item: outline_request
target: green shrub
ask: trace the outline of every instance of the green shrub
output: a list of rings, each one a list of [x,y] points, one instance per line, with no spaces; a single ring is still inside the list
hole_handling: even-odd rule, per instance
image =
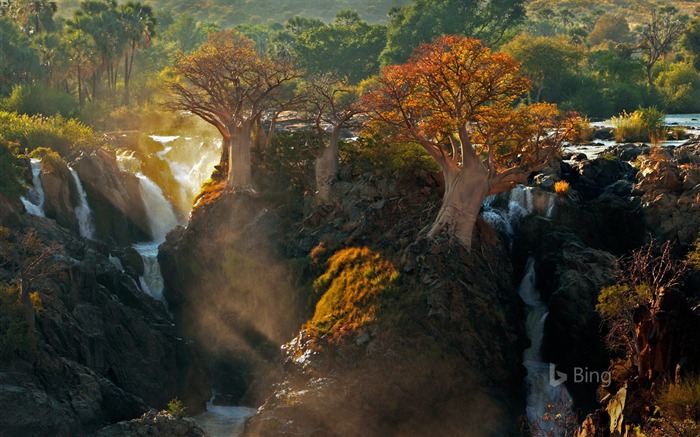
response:
[[[694,376],[678,384],[670,384],[663,389],[657,400],[657,405],[660,411],[662,417],[672,421],[682,421],[688,419],[692,420],[696,422],[700,421],[700,377]]]
[[[0,361],[8,362],[16,355],[26,359],[31,359],[36,351],[36,339],[26,319],[26,311],[20,300],[18,287],[0,283]]]
[[[264,152],[263,163],[264,167],[273,173],[284,179],[290,190],[301,192],[315,188],[315,162],[319,149],[318,137],[313,133],[308,131],[283,132],[274,135],[268,149]]]
[[[655,84],[668,111],[675,113],[692,113],[700,111],[700,73],[690,64],[684,62],[676,63],[670,65],[667,70],[660,72],[655,81]]]
[[[53,150],[49,148],[44,147],[40,147],[35,149],[30,153],[30,157],[33,158],[40,159],[42,162],[42,167],[45,171],[58,170],[67,166],[66,162],[58,153]]]
[[[419,144],[413,143],[406,144],[385,142],[376,136],[367,138],[361,137],[356,141],[342,143],[340,149],[340,158],[343,163],[352,165],[356,173],[361,173],[373,171],[379,171],[406,176],[421,171],[438,172],[439,168],[437,164]]]
[[[686,259],[688,264],[693,268],[700,271],[700,235],[698,235],[691,248],[688,254]]]
[[[178,417],[176,418],[181,418],[186,415],[187,408],[184,406],[183,402],[176,397],[170,400],[167,405],[167,412],[173,416]]]
[[[16,197],[22,194],[24,190],[20,181],[25,168],[19,155],[18,146],[7,141],[0,135],[0,195],[11,197]]]
[[[2,105],[3,109],[10,112],[15,112],[20,114],[49,116],[60,115],[67,117],[75,116],[78,112],[79,106],[73,97],[67,92],[46,86],[42,84],[22,84],[14,87],[10,96],[2,101]]]
[[[67,119],[61,116],[48,117],[42,116],[31,116],[3,111],[0,111],[0,131],[8,141],[17,143],[21,150],[27,149],[31,150],[41,147],[51,148],[62,156],[67,157],[80,150],[90,151],[102,144],[91,128],[74,119]]]
[[[664,124],[665,118],[665,114],[654,107],[636,109],[633,113],[622,112],[618,117],[613,116],[612,121],[616,142],[623,142],[627,141],[634,142],[651,141],[653,144],[659,142],[666,138],[666,128]]]

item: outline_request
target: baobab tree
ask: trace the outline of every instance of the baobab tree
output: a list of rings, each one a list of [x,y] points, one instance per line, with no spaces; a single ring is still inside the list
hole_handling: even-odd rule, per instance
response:
[[[278,103],[274,96],[284,85],[300,76],[291,58],[282,56],[273,59],[256,52],[254,41],[233,31],[225,31],[214,35],[195,51],[187,55],[181,54],[176,61],[175,70],[180,77],[169,86],[175,97],[170,103],[172,109],[189,111],[216,127],[222,136],[223,144],[222,161],[227,161],[227,188],[234,191],[252,191],[252,178],[251,155],[252,133],[262,113],[272,110],[270,106]]]
[[[575,131],[577,124],[573,117],[563,117],[554,105],[543,103],[517,107],[513,104],[530,89],[529,81],[518,73],[518,63],[508,55],[492,52],[478,40],[446,35],[429,44],[421,45],[406,64],[385,67],[378,79],[378,86],[363,99],[368,112],[375,121],[389,128],[398,141],[419,143],[438,164],[444,176],[445,188],[442,206],[427,236],[435,237],[444,231],[467,247],[471,246],[473,228],[484,198],[510,189],[525,182],[531,173],[546,166],[560,151],[562,143]]]
[[[338,176],[339,162],[339,146],[341,130],[350,126],[353,118],[362,111],[359,99],[358,87],[352,85],[332,74],[320,75],[309,79],[309,111],[314,123],[320,148],[315,164],[316,200],[322,203],[329,203],[331,199],[331,186]]]

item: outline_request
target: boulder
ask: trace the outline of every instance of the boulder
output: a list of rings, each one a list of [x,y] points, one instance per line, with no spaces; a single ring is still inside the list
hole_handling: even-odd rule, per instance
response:
[[[130,244],[134,242],[148,240],[152,238],[149,222],[140,193],[140,183],[138,178],[131,173],[120,171],[115,152],[102,148],[89,155],[81,154],[72,164],[79,176],[89,199],[93,214],[97,236],[103,239],[110,239],[120,244]]]
[[[101,429],[95,434],[95,437],[113,437],[136,436],[161,437],[205,437],[207,433],[193,418],[187,417],[178,417],[163,411],[158,412],[154,410],[149,410],[139,418],[114,424]]]
[[[45,165],[41,173],[42,185],[44,189],[45,197],[44,209],[46,217],[54,219],[60,225],[76,233],[79,233],[79,224],[74,209],[79,202],[77,189],[69,170],[61,161],[57,161],[52,160],[51,165]]]

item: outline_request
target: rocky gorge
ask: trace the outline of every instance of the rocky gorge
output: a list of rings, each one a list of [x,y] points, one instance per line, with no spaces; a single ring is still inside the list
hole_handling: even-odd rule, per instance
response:
[[[604,372],[610,363],[595,305],[601,288],[615,282],[617,259],[653,239],[672,241],[679,256],[687,252],[700,231],[700,149],[696,143],[677,147],[650,148],[635,144],[616,146],[594,159],[578,156],[559,161],[534,178],[523,197],[506,194],[490,200],[483,210],[505,211],[514,203],[522,209],[516,220],[504,221],[482,213],[471,252],[445,241],[425,240],[423,231],[439,208],[442,179],[428,170],[362,171],[348,161],[333,188],[334,203],[317,205],[301,192],[289,194],[289,175],[261,169],[255,176],[259,194],[232,194],[223,190],[215,172],[184,226],[177,226],[159,248],[158,257],[166,305],[141,290],[145,262],[131,244],[156,238],[136,173],[120,169],[118,153],[105,148],[43,171],[45,218],[27,214],[21,202],[2,198],[0,224],[13,232],[3,244],[17,243],[31,228],[45,244],[55,246],[54,258],[62,267],[36,283],[42,309],[37,311],[33,344],[27,351],[20,348],[0,364],[1,435],[91,435],[107,425],[133,419],[178,397],[192,414],[202,410],[215,389],[217,403],[261,407],[247,422],[243,436],[317,435],[324,436],[519,435],[528,400],[522,354],[531,343],[526,334],[526,307],[517,290],[529,259],[533,259],[537,287],[549,311],[544,328],[542,359],[570,375],[576,366]],[[599,418],[598,435],[609,435],[611,421],[635,420],[641,413],[632,400],[616,413],[607,412],[596,393],[598,383],[567,383],[576,413]],[[672,332],[684,344],[694,341],[692,326],[698,326],[697,284],[692,277],[682,290],[689,299],[658,303],[678,315],[678,325],[669,326],[650,316],[648,336]],[[686,373],[700,365],[692,348],[659,346],[649,337],[646,363],[660,374],[681,364]],[[144,172],[161,187],[179,219],[185,215],[172,184],[174,177],[162,160],[146,160],[159,147],[143,152]],[[94,216],[95,239],[82,238],[76,210],[81,198],[70,170],[77,172]],[[189,435],[201,433],[193,426],[148,418],[142,421]],[[98,435],[131,435],[139,421],[102,430]],[[572,190],[556,195],[552,183],[567,180]],[[11,265],[0,266],[2,279],[14,275]],[[618,379],[611,392],[625,386],[630,394],[633,386]]]

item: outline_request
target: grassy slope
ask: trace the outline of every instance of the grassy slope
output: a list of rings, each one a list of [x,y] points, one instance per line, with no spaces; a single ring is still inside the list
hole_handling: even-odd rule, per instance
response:
[[[409,4],[411,0],[317,0],[313,1],[295,0],[144,0],[143,2],[150,5],[155,9],[162,9],[169,10],[176,14],[181,13],[193,14],[199,20],[207,22],[215,22],[224,27],[235,25],[250,21],[256,23],[282,23],[296,15],[321,19],[325,21],[332,21],[337,12],[343,9],[353,9],[358,11],[362,19],[370,23],[384,23],[388,22],[387,13],[391,7]],[[79,0],[58,0],[59,15],[66,16],[72,15],[72,10],[78,7]]]

